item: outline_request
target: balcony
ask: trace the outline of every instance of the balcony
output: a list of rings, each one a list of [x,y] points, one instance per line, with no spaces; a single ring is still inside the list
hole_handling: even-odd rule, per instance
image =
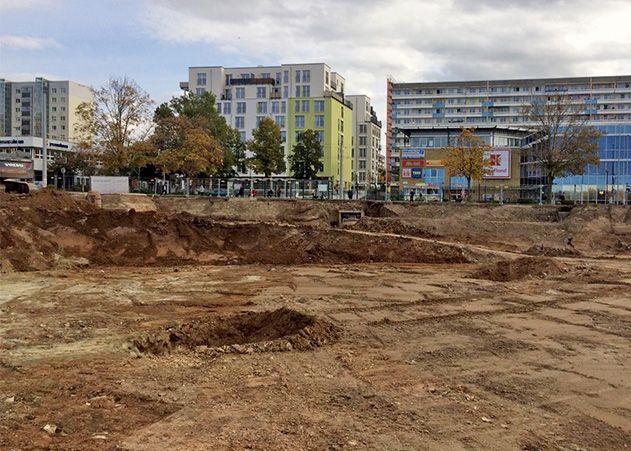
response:
[[[180,89],[186,91],[190,90],[189,89],[189,83],[187,82],[180,82],[179,85]]]
[[[276,83],[275,78],[241,78],[237,79],[230,79],[228,84],[231,86],[260,85],[275,85]]]

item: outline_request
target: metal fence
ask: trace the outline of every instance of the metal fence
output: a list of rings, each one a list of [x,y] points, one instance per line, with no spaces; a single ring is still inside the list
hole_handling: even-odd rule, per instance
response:
[[[152,195],[205,196],[222,198],[235,197],[301,199],[358,199],[385,200],[385,191],[376,189],[362,190],[347,190],[340,196],[339,189],[328,180],[302,180],[290,178],[201,178],[170,177],[160,178],[147,178],[129,177],[129,189],[131,193],[140,193]],[[66,177],[57,176],[49,180],[49,184],[61,189],[69,191],[87,192],[91,189],[89,177],[66,176]]]

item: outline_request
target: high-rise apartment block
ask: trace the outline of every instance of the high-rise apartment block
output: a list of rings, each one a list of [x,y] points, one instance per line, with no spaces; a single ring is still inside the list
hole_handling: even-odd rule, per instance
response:
[[[324,63],[311,64],[283,64],[279,66],[226,68],[220,66],[190,67],[187,82],[180,83],[181,88],[199,95],[209,91],[216,97],[217,109],[229,125],[239,130],[243,141],[252,138],[252,132],[265,117],[271,117],[280,128],[287,157],[296,141],[298,133],[311,128],[318,132],[323,148],[323,169],[318,176],[329,179],[337,186],[342,176],[344,190],[352,184],[352,164],[353,118],[351,105],[345,98],[345,79]]]
[[[77,123],[76,109],[79,103],[93,101],[93,96],[89,87],[70,81],[52,81],[38,78],[34,81],[24,82],[12,82],[0,78],[0,178],[12,177],[30,180],[41,180],[43,139],[43,126],[45,122],[49,162],[53,160],[57,154],[72,150],[72,141]]]
[[[489,144],[503,152],[505,165],[497,176],[488,177],[490,184],[497,184],[493,179],[510,180],[510,184],[523,187],[534,186],[544,183],[544,178],[535,164],[520,150],[533,125],[524,114],[524,107],[538,101],[551,101],[560,94],[578,106],[587,123],[602,131],[604,135],[600,140],[600,165],[588,167],[583,175],[562,177],[555,180],[555,191],[572,192],[579,185],[583,189],[598,193],[608,186],[624,186],[631,183],[631,76],[604,76],[598,77],[559,78],[482,81],[400,83],[388,81],[386,164],[389,186],[405,191],[413,187],[438,186],[448,189],[462,185],[462,179],[449,177],[442,164],[439,149],[448,146],[463,128],[471,128]]]
[[[353,133],[354,137],[353,156],[353,160],[354,184],[361,190],[365,190],[376,187],[379,182],[378,178],[379,174],[379,158],[381,146],[381,124],[371,104],[371,99],[364,95],[350,95],[345,98],[353,105]]]

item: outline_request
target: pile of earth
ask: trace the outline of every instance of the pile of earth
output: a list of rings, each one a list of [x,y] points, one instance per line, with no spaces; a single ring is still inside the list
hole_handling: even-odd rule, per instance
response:
[[[254,222],[238,223],[217,221],[184,213],[177,214],[95,209],[86,203],[62,197],[52,199],[60,208],[43,208],[38,194],[18,202],[5,203],[0,209],[0,264],[4,271],[18,271],[39,270],[74,264],[137,266],[191,264],[227,264],[252,263],[275,264],[305,264],[309,263],[330,264],[378,262],[417,263],[463,263],[479,261],[481,254],[464,246],[445,244],[411,238],[356,232],[331,228],[326,229],[275,223]]]
[[[128,349],[139,354],[163,354],[171,352],[189,350],[208,353],[243,353],[300,350],[308,350],[328,344],[336,340],[339,334],[338,328],[327,321],[287,308],[282,308],[274,311],[249,312],[228,317],[220,318],[215,316],[167,326],[158,331],[146,333],[132,339],[126,344]]]
[[[541,257],[524,257],[513,260],[496,262],[484,266],[469,276],[469,278],[480,279],[502,282],[506,282],[532,278],[532,279],[543,278],[558,275],[567,271],[564,265],[551,258]]]

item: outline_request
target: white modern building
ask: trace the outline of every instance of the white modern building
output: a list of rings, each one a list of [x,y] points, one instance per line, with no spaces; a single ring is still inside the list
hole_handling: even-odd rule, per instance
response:
[[[16,178],[41,180],[43,164],[43,125],[45,125],[48,160],[52,162],[57,154],[74,150],[72,142],[78,122],[76,110],[80,103],[93,101],[92,91],[89,87],[70,81],[51,81],[38,77],[35,81],[17,82],[0,79],[0,178]]]
[[[351,108],[344,96],[346,80],[324,63],[307,64],[283,64],[276,66],[264,66],[227,68],[220,66],[189,67],[187,81],[180,83],[180,88],[198,95],[208,92],[215,96],[217,109],[231,127],[238,129],[243,141],[250,139],[253,131],[266,116],[272,118],[280,128],[286,157],[296,141],[297,134],[308,129],[313,129],[319,134],[323,149],[321,177],[329,179],[336,184],[342,179],[344,187],[351,185],[352,145]]]
[[[378,182],[379,172],[379,158],[381,146],[381,129],[382,125],[378,118],[371,104],[371,99],[365,95],[350,95],[345,97],[353,106],[353,134],[354,138],[353,149],[353,164],[354,182],[358,189],[363,190],[374,188]]]

